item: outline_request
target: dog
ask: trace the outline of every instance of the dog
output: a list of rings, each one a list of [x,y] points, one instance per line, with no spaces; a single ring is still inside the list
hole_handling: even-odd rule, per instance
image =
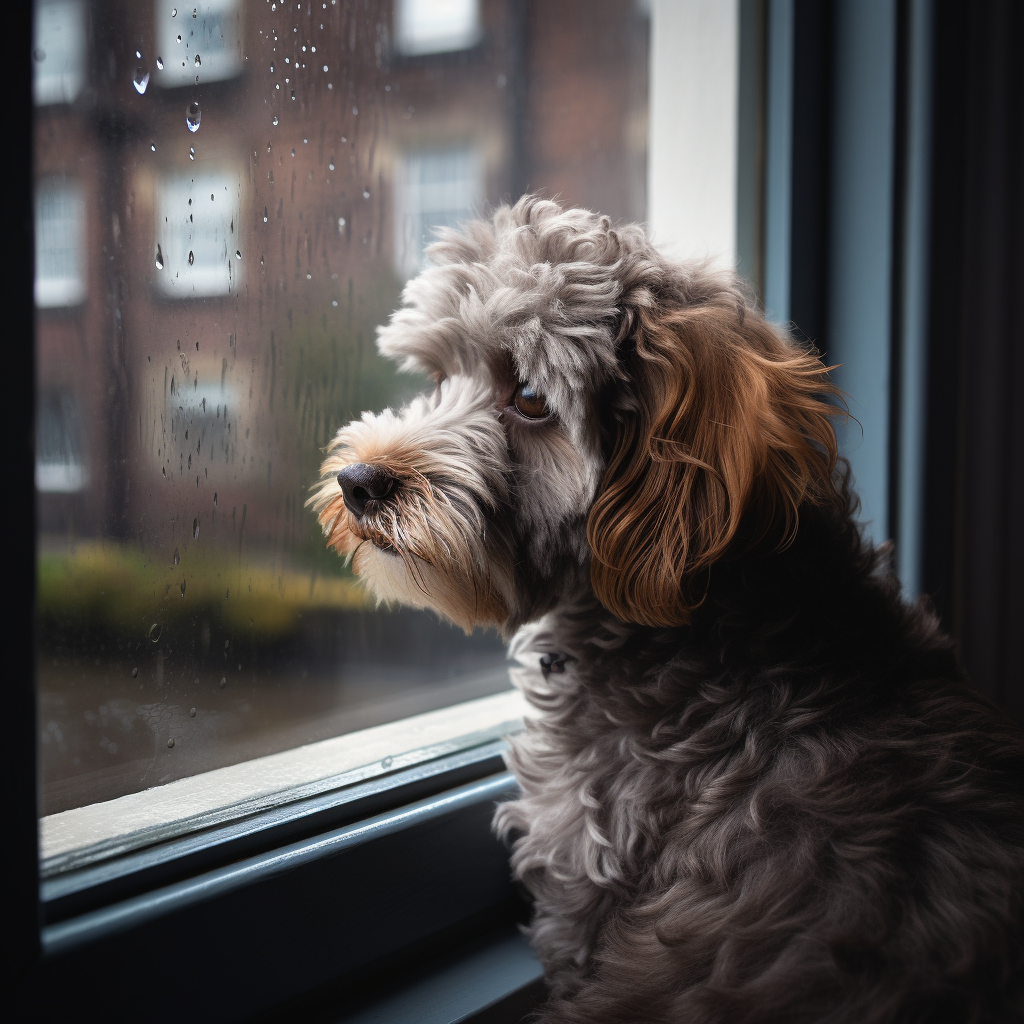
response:
[[[888,547],[866,541],[832,424],[844,405],[817,353],[768,322],[739,281],[705,262],[675,263],[656,250],[642,228],[529,195],[458,231],[444,229],[428,251],[432,264],[405,287],[402,306],[379,332],[380,352],[432,377],[437,387],[400,410],[368,414],[338,431],[311,499],[327,540],[381,600],[433,609],[466,630],[492,626],[511,639],[516,681],[536,710],[509,755],[522,795],[497,809],[496,828],[513,841],[512,870],[535,900],[531,937],[550,985],[543,1023],[1024,1021],[1024,742],[1020,731],[971,689],[929,608],[903,601]]]

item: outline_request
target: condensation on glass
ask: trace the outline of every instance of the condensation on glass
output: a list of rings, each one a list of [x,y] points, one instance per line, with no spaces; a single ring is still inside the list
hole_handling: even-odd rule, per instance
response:
[[[508,688],[502,643],[491,633],[466,637],[424,612],[376,608],[337,557],[325,550],[314,517],[304,505],[325,445],[339,427],[362,411],[399,402],[423,385],[378,358],[374,331],[396,304],[405,281],[422,267],[431,232],[533,188],[623,219],[644,218],[648,29],[644,7],[633,0],[572,0],[551,5],[502,0],[319,0],[312,2],[45,0],[34,5],[33,64],[37,335],[38,685],[43,814],[121,795],[198,772]]]

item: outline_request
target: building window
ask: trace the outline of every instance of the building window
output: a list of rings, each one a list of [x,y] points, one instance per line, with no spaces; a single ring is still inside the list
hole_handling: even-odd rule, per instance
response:
[[[441,227],[455,227],[479,214],[483,197],[482,164],[479,152],[472,146],[452,147],[408,152],[395,162],[395,220],[396,230],[395,249],[396,269],[402,277],[410,277],[426,265],[425,247],[433,240],[434,229]]]
[[[154,80],[155,84],[167,88],[226,80],[239,75],[243,65],[240,24],[241,8],[237,0],[208,0],[204,3],[179,5],[178,0],[157,0],[154,11],[157,52],[163,66],[157,65]]]
[[[74,102],[84,85],[86,42],[84,4],[77,0],[55,0],[35,5],[33,33],[33,100],[36,105]]]
[[[478,0],[395,0],[395,34],[396,48],[400,53],[412,56],[463,50],[474,46],[480,39]]]
[[[37,185],[35,204],[35,272],[34,287],[35,305],[40,308],[68,307],[81,303],[85,297],[85,259],[84,255],[85,205],[83,190],[79,183],[56,177]]]
[[[208,171],[194,174],[175,174],[164,177],[159,183],[156,200],[157,218],[154,261],[157,287],[164,295],[180,298],[207,297],[227,294],[237,289],[241,268],[238,245],[239,177]]]
[[[73,493],[83,490],[88,481],[82,457],[81,426],[78,404],[73,395],[64,390],[44,390],[37,396],[37,412],[35,477],[37,491],[49,493]]]

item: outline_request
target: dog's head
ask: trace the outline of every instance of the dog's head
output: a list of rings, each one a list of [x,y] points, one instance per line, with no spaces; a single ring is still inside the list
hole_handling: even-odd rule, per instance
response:
[[[769,325],[730,280],[700,264],[676,265],[657,253],[639,226],[613,227],[607,218],[528,196],[459,232],[445,231],[429,251],[433,264],[405,288],[404,303],[378,335],[381,352],[433,377],[437,389],[396,412],[368,413],[339,432],[327,453],[312,502],[330,546],[352,559],[354,569],[383,600],[433,608],[464,628],[493,624],[506,633],[590,586],[604,606],[626,621],[654,625],[684,625],[703,596],[708,568],[744,545],[788,543],[802,504],[836,501],[834,407],[821,400],[835,394],[820,360]]]

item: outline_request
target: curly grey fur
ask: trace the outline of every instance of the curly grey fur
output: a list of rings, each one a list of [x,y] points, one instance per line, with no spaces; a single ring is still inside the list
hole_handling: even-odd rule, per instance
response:
[[[328,458],[316,502],[328,533],[337,522],[334,476],[346,462],[391,457],[433,488],[429,509],[408,498],[409,536],[449,506],[480,529],[471,540],[439,523],[449,575],[490,593],[517,661],[513,676],[537,711],[510,757],[523,795],[498,809],[496,827],[514,838],[513,869],[536,901],[532,935],[552,990],[539,1020],[554,1022],[971,1022],[1024,1020],[1024,744],[1020,732],[966,686],[947,640],[925,607],[905,604],[885,556],[862,541],[845,478],[836,479],[836,507],[802,507],[795,540],[781,551],[755,545],[711,569],[703,603],[685,627],[656,628],[624,623],[601,606],[590,585],[586,517],[599,485],[618,417],[638,402],[624,356],[640,313],[723,300],[742,318],[760,316],[737,282],[700,264],[677,265],[660,256],[638,226],[613,227],[606,218],[529,197],[460,233],[446,232],[430,253],[435,265],[407,286],[404,306],[380,332],[381,351],[448,381],[432,399],[346,427]],[[431,604],[463,625],[483,620],[445,584],[410,585],[385,547],[358,567],[384,598]],[[541,389],[555,415],[543,427],[519,421],[508,402],[519,380]],[[404,532],[383,517],[378,525],[400,549]],[[430,458],[432,450],[456,451],[463,437],[465,457]]]

